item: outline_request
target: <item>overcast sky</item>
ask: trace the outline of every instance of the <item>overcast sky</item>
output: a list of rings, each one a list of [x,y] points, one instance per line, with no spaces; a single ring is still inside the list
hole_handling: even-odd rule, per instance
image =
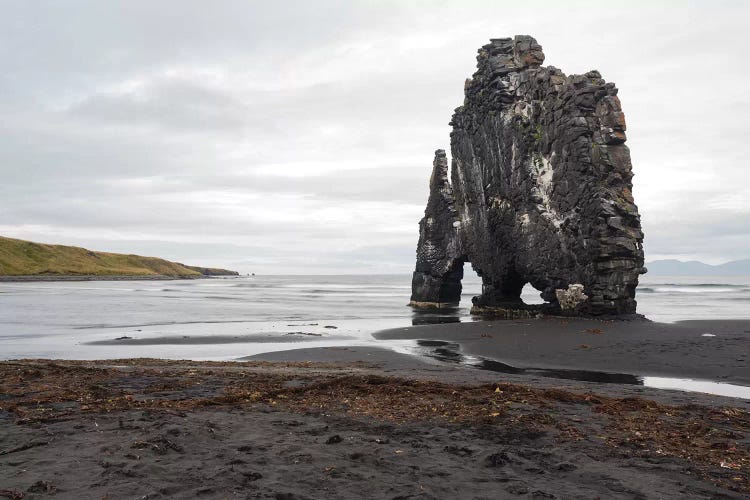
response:
[[[596,69],[619,86],[635,173],[634,194],[642,215],[647,259],[694,258],[713,263],[750,257],[750,166],[747,162],[750,127],[749,2],[542,2],[276,1],[0,1],[0,235],[121,252],[154,255],[188,263],[228,267],[244,273],[382,273],[411,272],[434,149],[449,148],[449,122],[453,109],[463,102],[463,81],[474,72],[476,51],[491,38],[530,33],[544,47],[546,62],[570,74]]]

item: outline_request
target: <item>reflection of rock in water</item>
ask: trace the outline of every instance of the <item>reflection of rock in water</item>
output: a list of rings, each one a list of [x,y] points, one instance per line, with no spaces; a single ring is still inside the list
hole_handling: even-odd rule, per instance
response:
[[[636,313],[635,294],[639,273],[644,272],[640,219],[632,194],[632,169],[626,141],[624,117],[614,84],[605,82],[597,71],[567,76],[554,67],[543,67],[543,50],[531,36],[494,39],[479,50],[477,72],[465,84],[465,102],[453,115],[451,139],[452,167],[449,181],[447,156],[443,150],[436,151],[427,207],[421,223],[416,268],[413,276],[411,305],[423,308],[459,303],[464,262],[470,262],[483,281],[482,294],[474,299],[474,311],[507,317],[532,316],[539,309],[525,305],[519,296],[526,282],[540,290],[550,312],[560,312],[556,290],[569,292],[568,285],[582,284],[585,300],[564,312],[576,315],[619,315]]]
[[[459,344],[441,341],[431,340],[417,340],[417,345],[425,348],[421,353],[427,356],[444,362],[459,363],[466,363],[466,359],[459,351],[460,347]]]
[[[602,383],[609,383],[633,385],[643,385],[643,378],[629,374],[613,373],[586,370],[564,369],[520,368],[498,361],[479,357],[467,357],[460,353],[460,345],[456,343],[434,340],[416,340],[417,345],[420,349],[419,354],[444,362],[464,364],[476,368],[500,373],[533,375],[551,378]]]
[[[416,326],[421,325],[437,324],[452,323],[460,323],[460,317],[456,315],[423,314],[416,311],[412,318],[412,325]]]

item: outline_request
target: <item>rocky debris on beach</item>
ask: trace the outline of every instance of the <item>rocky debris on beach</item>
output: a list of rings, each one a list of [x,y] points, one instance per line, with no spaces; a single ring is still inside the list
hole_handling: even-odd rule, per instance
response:
[[[615,85],[605,81],[597,71],[568,76],[553,66],[544,67],[542,47],[530,36],[520,35],[513,38],[494,39],[479,50],[476,73],[465,83],[465,101],[453,114],[451,140],[452,165],[449,178],[446,151],[436,150],[427,209],[421,222],[416,267],[413,277],[411,303],[415,307],[439,307],[459,303],[464,263],[469,262],[482,279],[482,294],[474,299],[474,313],[497,313],[506,317],[529,317],[539,308],[524,305],[519,295],[527,282],[539,290],[547,303],[543,311],[576,315],[627,315],[636,313],[635,292],[639,275],[644,272],[640,217],[632,195],[632,166],[626,140],[626,125]],[[562,312],[556,291],[580,283],[588,299]]]
[[[573,311],[588,300],[588,296],[584,292],[584,286],[580,284],[573,284],[568,286],[568,290],[560,289],[555,290],[556,297],[562,311]]]

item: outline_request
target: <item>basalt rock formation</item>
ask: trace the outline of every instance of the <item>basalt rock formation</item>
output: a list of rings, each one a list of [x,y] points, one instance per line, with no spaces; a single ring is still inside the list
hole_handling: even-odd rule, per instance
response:
[[[460,298],[464,263],[469,261],[482,280],[482,295],[473,298],[475,312],[497,312],[513,317],[533,309],[522,302],[520,292],[527,282],[540,291],[547,311],[579,315],[622,315],[636,312],[635,292],[639,275],[644,272],[640,217],[632,195],[632,168],[625,133],[626,126],[615,84],[605,82],[597,71],[567,76],[557,68],[540,66],[545,59],[541,47],[530,35],[493,40],[479,50],[477,72],[465,83],[465,100],[452,117],[451,149],[452,159],[450,183],[446,153],[441,150],[436,151],[427,209],[421,222],[416,267],[412,284],[412,305],[420,307],[456,304]]]

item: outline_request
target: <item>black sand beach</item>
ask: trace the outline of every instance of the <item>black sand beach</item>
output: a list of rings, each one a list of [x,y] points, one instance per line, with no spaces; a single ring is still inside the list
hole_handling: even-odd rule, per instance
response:
[[[266,354],[263,360],[233,363],[150,360],[122,360],[90,362],[32,360],[1,362],[0,496],[11,498],[82,498],[329,498],[745,498],[750,492],[750,419],[747,400],[614,384],[603,384],[473,369],[373,348],[341,347]],[[737,384],[747,379],[746,369],[738,363],[742,322],[718,322],[669,326],[639,322],[606,323],[551,319],[529,324],[505,322],[417,327],[377,334],[460,341],[462,348],[488,356],[506,352],[515,364],[569,366],[639,372],[670,355],[642,356],[648,346],[659,345],[674,358],[662,374],[693,376],[688,364],[680,369],[680,360],[701,359],[697,348],[680,342],[709,328],[717,337],[696,337],[696,341],[720,339],[707,354],[713,362],[695,373],[715,380],[727,374]],[[602,352],[611,362],[584,358]],[[537,345],[537,357],[522,358]],[[718,371],[723,356],[730,371]],[[585,341],[591,348],[574,348]],[[603,333],[585,332],[598,327]]]
[[[590,370],[628,374],[702,379],[750,385],[750,320],[683,321],[671,324],[646,321],[604,321],[585,319],[545,318],[514,321],[485,321],[461,324],[426,325],[380,332],[375,335],[378,339],[417,339],[449,341],[459,343],[463,353],[499,360],[520,368],[527,367]]]

